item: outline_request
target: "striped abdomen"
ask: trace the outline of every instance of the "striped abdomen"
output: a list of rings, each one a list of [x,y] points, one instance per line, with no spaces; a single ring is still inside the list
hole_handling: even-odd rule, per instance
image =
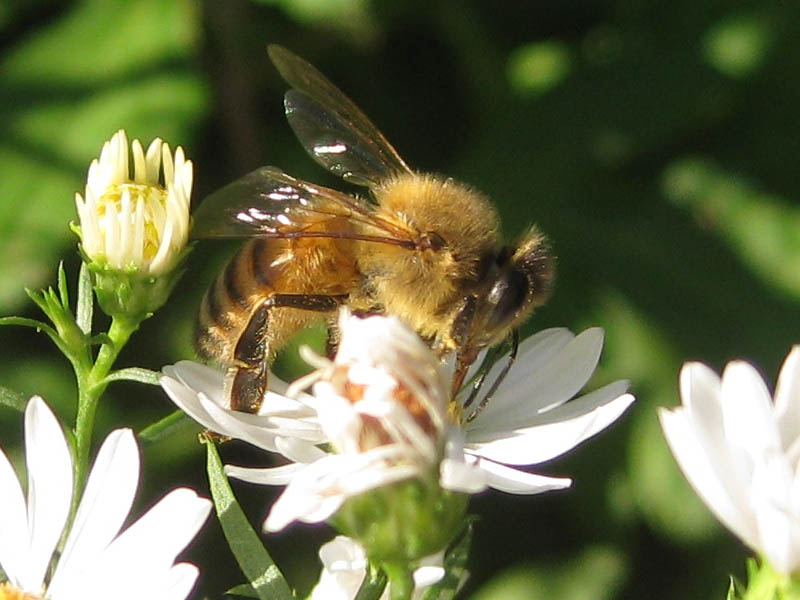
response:
[[[275,294],[324,294],[339,295],[349,293],[360,280],[352,254],[338,242],[326,238],[298,240],[265,237],[250,239],[229,262],[205,294],[198,317],[195,336],[196,346],[202,357],[229,367],[234,361],[235,350],[243,333],[253,334],[247,329],[254,311]],[[321,315],[317,312],[287,308],[276,308],[269,311],[268,321],[259,333],[267,347],[268,358],[296,332]]]

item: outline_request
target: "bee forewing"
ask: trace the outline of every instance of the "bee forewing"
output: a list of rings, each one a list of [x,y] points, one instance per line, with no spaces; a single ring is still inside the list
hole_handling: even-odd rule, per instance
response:
[[[373,186],[395,174],[408,173],[410,169],[380,131],[349,98],[314,67],[281,46],[270,45],[269,52],[271,60],[283,77],[294,89],[286,94],[285,103],[287,118],[301,143],[314,160],[327,169],[351,182],[361,185]]]

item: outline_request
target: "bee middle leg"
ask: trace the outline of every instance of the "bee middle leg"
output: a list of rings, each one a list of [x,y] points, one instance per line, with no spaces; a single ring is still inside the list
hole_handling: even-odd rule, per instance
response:
[[[258,305],[252,313],[247,325],[241,334],[234,350],[234,364],[228,369],[228,379],[230,383],[230,408],[234,410],[252,413],[257,413],[267,390],[269,366],[268,332],[271,310],[279,308],[290,308],[318,312],[331,312],[347,299],[347,295],[297,294],[273,294]]]

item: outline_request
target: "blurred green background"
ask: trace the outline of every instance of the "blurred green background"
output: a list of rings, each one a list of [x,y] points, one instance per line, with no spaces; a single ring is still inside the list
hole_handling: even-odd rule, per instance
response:
[[[667,3],[601,0],[466,2],[447,1],[289,0],[194,2],[175,0],[111,1],[4,0],[0,11],[0,313],[40,317],[22,290],[54,284],[59,259],[74,279],[80,262],[67,223],[76,216],[72,196],[83,188],[88,163],[117,128],[148,142],[156,135],[184,148],[195,164],[195,200],[260,165],[273,163],[296,175],[331,186],[339,184],[306,156],[283,119],[283,84],[267,60],[266,44],[280,42],[319,67],[368,113],[412,166],[453,175],[489,193],[500,207],[509,237],[534,220],[551,236],[559,260],[559,277],[554,297],[530,322],[527,333],[549,326],[604,326],[607,346],[594,384],[629,377],[638,401],[619,424],[570,455],[538,470],[575,478],[572,490],[529,498],[488,491],[471,502],[478,519],[466,597],[571,600],[585,598],[723,598],[730,574],[743,575],[745,550],[717,524],[684,483],[660,435],[655,408],[677,404],[676,377],[682,361],[700,359],[719,369],[732,357],[753,360],[771,383],[800,328],[800,118],[799,13],[793,3],[679,0]],[[189,334],[202,293],[235,245],[203,242],[191,256],[189,268],[171,302],[141,328],[118,363],[152,368],[193,356]],[[75,392],[70,370],[45,337],[30,330],[0,329],[0,385],[43,397],[71,419]],[[144,448],[145,474],[138,511],[179,482],[207,490],[197,428],[187,427],[173,439]],[[173,410],[160,390],[134,384],[114,384],[101,410],[97,438],[121,423],[140,429]],[[293,584],[307,592],[317,575],[316,547],[333,533],[325,527],[296,526],[265,541]],[[243,579],[212,521],[187,556],[204,567],[199,594],[214,598]],[[277,491],[238,484],[234,486],[253,522],[260,523]],[[13,450],[20,439],[20,415],[0,407],[2,447]],[[227,462],[263,465],[265,457],[233,442],[221,449]]]

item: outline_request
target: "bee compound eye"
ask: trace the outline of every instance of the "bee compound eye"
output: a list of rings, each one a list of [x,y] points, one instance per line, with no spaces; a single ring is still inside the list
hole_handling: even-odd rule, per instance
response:
[[[501,328],[510,322],[519,312],[523,307],[528,299],[529,285],[528,281],[524,274],[518,270],[514,269],[507,272],[505,276],[499,279],[491,289],[488,300],[493,305],[487,323],[487,330],[494,331]]]

